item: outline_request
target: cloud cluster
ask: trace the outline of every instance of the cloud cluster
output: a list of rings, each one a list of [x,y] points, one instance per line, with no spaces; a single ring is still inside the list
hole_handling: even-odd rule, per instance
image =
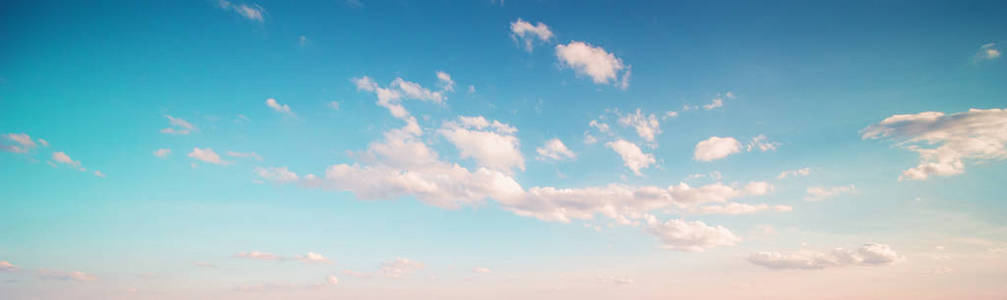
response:
[[[896,142],[897,146],[920,154],[918,166],[903,171],[898,180],[925,180],[933,176],[950,176],[964,173],[966,160],[980,162],[1007,159],[1007,109],[995,109],[974,109],[949,115],[941,112],[925,112],[914,114],[899,114],[891,116],[862,130],[862,139],[890,139]]]
[[[748,256],[747,260],[751,263],[772,269],[819,269],[848,266],[874,266],[894,264],[904,259],[893,250],[889,245],[876,243],[868,243],[856,249],[847,249],[839,248],[824,252],[810,251],[802,251],[788,254],[777,252],[757,252]]]

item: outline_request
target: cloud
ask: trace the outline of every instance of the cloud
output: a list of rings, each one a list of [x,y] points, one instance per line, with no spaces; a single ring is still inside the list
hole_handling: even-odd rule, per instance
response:
[[[586,43],[577,41],[573,41],[567,44],[561,44],[556,46],[556,54],[562,66],[566,66],[572,68],[576,74],[589,76],[595,84],[608,84],[613,81],[617,80],[620,72],[627,67],[623,64],[622,60],[600,47],[596,47]],[[624,72],[623,76],[627,76],[628,72]]]
[[[707,162],[724,158],[730,155],[741,151],[741,143],[732,137],[720,137],[714,136],[702,141],[696,145],[694,153],[694,160],[703,161]]]
[[[649,142],[654,142],[655,136],[661,133],[658,120],[654,114],[646,115],[642,114],[641,110],[638,108],[635,113],[627,114],[620,117],[619,122],[624,126],[629,126],[634,128],[639,136]]]
[[[746,146],[746,151],[750,152],[754,150],[758,150],[762,152],[771,151],[775,151],[780,143],[768,141],[768,138],[764,135],[760,134],[752,139]]]
[[[329,101],[327,105],[328,107],[334,110],[339,110],[340,108],[340,103],[337,101]]]
[[[600,122],[596,120],[593,120],[589,122],[589,126],[595,128],[600,132],[605,133],[610,133],[611,131],[610,127],[608,124]]]
[[[446,122],[438,132],[446,138],[458,149],[462,158],[474,158],[480,166],[507,172],[516,167],[524,171],[524,159],[519,148],[520,143],[517,137],[513,135],[517,129],[494,120],[492,124],[482,117],[460,117],[458,122]]]
[[[190,123],[183,119],[174,117],[169,115],[164,115],[169,121],[170,127],[165,128],[160,131],[162,133],[169,134],[182,135],[186,135],[193,131],[197,131],[197,129]]]
[[[662,248],[670,250],[675,250],[693,252],[701,252],[706,249],[718,246],[730,246],[735,244],[741,240],[725,227],[719,226],[709,226],[700,221],[686,221],[679,219],[668,220],[662,223],[651,217],[647,218],[647,231],[652,234],[658,237],[662,244]]]
[[[250,158],[261,161],[262,157],[258,154],[254,152],[249,152],[245,153],[241,152],[229,151],[225,153],[229,156],[240,158]]]
[[[567,148],[563,142],[556,137],[545,142],[546,143],[535,151],[539,154],[538,159],[543,160],[550,159],[555,160],[576,159],[576,154]]]
[[[441,71],[437,71],[436,76],[438,79],[438,83],[442,90],[447,91],[454,91],[454,87],[455,83],[449,74],[445,72]]]
[[[9,271],[13,271],[18,269],[19,268],[8,261],[0,261],[0,272]]]
[[[273,98],[268,98],[265,102],[266,105],[273,110],[290,116],[294,116],[296,115],[292,112],[290,107],[286,104],[280,104]]]
[[[384,276],[388,278],[402,278],[412,273],[423,269],[424,265],[423,263],[400,257],[393,260],[387,261],[381,264],[381,271]]]
[[[256,168],[255,173],[260,177],[268,181],[281,183],[292,182],[297,181],[299,178],[297,174],[288,170],[287,167],[276,167],[272,168]]]
[[[751,263],[772,269],[802,269],[806,270],[848,266],[871,266],[890,265],[905,259],[892,250],[889,245],[874,243],[868,243],[856,249],[849,249],[837,248],[827,252],[804,251],[788,254],[777,252],[759,252],[749,255],[747,260]]]
[[[484,267],[477,267],[472,269],[472,272],[477,273],[489,273],[493,272],[488,268]]]
[[[1001,55],[1001,51],[997,48],[995,43],[988,43],[981,46],[979,50],[974,56],[974,62],[978,62],[992,60],[999,58]]]
[[[282,260],[283,258],[275,254],[257,251],[252,251],[250,252],[241,252],[234,255],[235,257],[240,258],[250,259],[257,260],[269,260],[271,261]]]
[[[328,264],[332,262],[327,258],[321,254],[316,253],[312,252],[308,252],[308,253],[302,256],[297,257],[297,260],[307,263],[315,263]]]
[[[779,179],[784,179],[788,177],[807,176],[811,173],[809,168],[800,168],[802,169],[793,170],[789,170],[783,171],[776,177]]]
[[[338,285],[339,281],[339,279],[337,276],[333,275],[328,275],[326,278],[326,283],[330,285]]]
[[[94,275],[78,271],[65,271],[57,270],[41,269],[37,271],[37,275],[41,278],[46,279],[68,281],[75,281],[79,282],[90,281],[94,281],[98,279],[98,277]]]
[[[264,22],[264,18],[265,12],[264,8],[257,4],[247,5],[249,4],[236,4],[226,0],[218,0],[218,6],[222,9],[232,11],[249,20],[261,23]]]
[[[791,212],[793,207],[785,205],[778,205],[758,204],[754,205],[742,203],[731,202],[723,205],[711,205],[699,207],[692,211],[694,213],[708,215],[734,215],[751,214],[769,210],[779,212]]]
[[[169,149],[163,148],[159,148],[161,149],[158,149],[153,152],[154,156],[158,157],[159,158],[165,158],[169,155],[170,155],[172,151]]]
[[[54,152],[51,157],[53,161],[64,164],[70,165],[74,167],[79,169],[81,168],[81,164],[79,161],[75,161],[71,159],[68,155],[63,152]]]
[[[310,43],[310,41],[306,36],[302,35],[298,37],[298,45],[301,47],[305,47],[309,45]]]
[[[702,105],[703,109],[707,110],[711,110],[715,108],[718,108],[723,106],[723,99],[721,98],[714,98],[710,104]]]
[[[648,153],[643,153],[637,145],[625,140],[620,139],[613,142],[606,143],[606,146],[610,148],[620,155],[626,167],[633,171],[636,175],[641,176],[642,174],[639,170],[649,167],[649,165],[656,163],[656,161],[653,155]]]
[[[511,36],[515,41],[523,43],[526,51],[532,52],[536,40],[543,42],[547,42],[553,38],[553,34],[547,26],[541,22],[538,22],[534,25],[519,18],[510,24]]]
[[[209,163],[216,164],[225,164],[226,162],[221,160],[218,154],[216,153],[210,148],[201,149],[197,147],[198,148],[193,148],[192,152],[188,154],[189,157]]]
[[[918,166],[903,171],[898,180],[925,180],[932,176],[950,176],[964,173],[966,161],[981,162],[1007,159],[1007,109],[993,109],[971,109],[966,112],[961,112],[948,115],[941,112],[925,112],[914,114],[899,114],[891,116],[862,130],[862,139],[889,139],[895,141],[897,146],[920,154]]]
[[[805,201],[809,201],[814,202],[820,201],[839,196],[839,195],[844,194],[854,193],[857,191],[855,185],[850,185],[846,186],[826,187],[814,186],[816,187],[807,187],[806,192]]]
[[[410,116],[409,112],[402,106],[401,101],[405,99],[413,99],[438,103],[443,103],[444,99],[443,92],[429,90],[416,83],[406,81],[400,78],[396,78],[387,88],[383,88],[368,76],[364,76],[350,79],[356,86],[358,90],[366,91],[375,93],[378,99],[377,104],[388,109],[394,117],[405,120]]]
[[[4,145],[0,144],[1,148],[8,152],[19,153],[26,153],[38,146],[32,139],[30,136],[24,133],[9,133],[3,136],[3,137],[17,144],[15,145]],[[48,147],[48,143],[41,139],[38,140],[44,145]]]
[[[107,176],[104,173],[98,170],[96,170],[92,173],[96,176],[101,178],[105,178]]]

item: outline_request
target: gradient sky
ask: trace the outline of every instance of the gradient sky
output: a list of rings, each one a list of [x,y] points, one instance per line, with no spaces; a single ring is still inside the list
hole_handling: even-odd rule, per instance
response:
[[[1007,298],[1007,204],[1003,182],[1007,175],[1007,40],[1007,2],[988,1],[842,1],[834,4],[712,1],[696,4],[671,2],[435,1],[0,1],[0,299],[1002,299]]]

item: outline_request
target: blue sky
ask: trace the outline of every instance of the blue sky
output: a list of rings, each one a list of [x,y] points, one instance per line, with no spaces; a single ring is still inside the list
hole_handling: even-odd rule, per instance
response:
[[[0,4],[0,295],[13,299],[348,298],[388,299],[557,298],[561,299],[774,298],[999,299],[1007,296],[1007,227],[1001,179],[1007,177],[1007,67],[1001,54],[1007,41],[1003,3],[918,1],[818,3],[527,2],[365,1],[209,1],[60,3],[48,1]]]

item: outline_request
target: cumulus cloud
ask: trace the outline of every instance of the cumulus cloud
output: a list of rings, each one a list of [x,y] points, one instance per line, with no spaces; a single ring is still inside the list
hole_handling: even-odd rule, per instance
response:
[[[268,98],[265,102],[266,105],[273,110],[280,113],[291,116],[295,116],[288,104],[281,104],[277,102],[274,98]]]
[[[966,161],[979,162],[1004,160],[1007,156],[1007,109],[974,109],[949,115],[942,112],[925,112],[914,114],[899,114],[891,116],[862,130],[862,139],[889,139],[895,141],[898,147],[918,153],[919,161],[917,166],[903,171],[898,180],[925,180],[933,176],[950,176],[964,173]]]
[[[216,153],[210,148],[201,149],[196,146],[188,155],[189,157],[205,162],[215,164],[225,164],[225,161],[221,160],[220,156]]]
[[[561,44],[556,46],[556,54],[562,66],[570,67],[577,75],[585,75],[591,77],[592,81],[597,84],[608,84],[611,82],[617,81],[621,71],[627,68],[619,58],[600,47],[596,47],[586,43],[577,41],[573,41],[567,44]],[[623,72],[623,76],[628,76],[628,72]]]
[[[198,130],[192,124],[187,121],[183,119],[174,117],[169,115],[164,115],[169,121],[170,127],[164,128],[159,132],[167,134],[186,135],[192,132]]]
[[[251,4],[251,5],[242,3],[240,4],[236,4],[226,0],[219,0],[218,5],[221,9],[235,12],[244,18],[253,21],[261,23],[264,22],[265,9],[257,4]]]
[[[803,269],[807,270],[849,266],[876,266],[893,264],[905,259],[892,250],[889,245],[876,243],[868,243],[856,249],[849,249],[837,248],[830,251],[800,251],[795,253],[765,252],[759,252],[749,255],[747,260],[751,263],[772,269]]]
[[[786,170],[781,172],[777,177],[779,179],[784,179],[788,177],[808,176],[810,173],[810,169],[808,168],[800,168],[802,169],[790,170]]]
[[[153,152],[154,156],[158,157],[159,158],[165,158],[171,154],[171,150],[169,149],[163,148],[159,148]]]
[[[401,257],[393,260],[387,261],[381,264],[381,271],[384,276],[388,278],[402,278],[412,273],[423,269],[424,265],[423,263]]]
[[[356,86],[358,90],[366,91],[374,93],[378,97],[377,105],[387,108],[393,116],[404,120],[410,117],[409,112],[402,106],[401,101],[407,99],[413,99],[438,103],[442,103],[445,99],[442,91],[432,91],[423,87],[419,84],[407,81],[397,77],[388,87],[382,87],[368,76],[350,79]]]
[[[308,252],[308,253],[302,256],[297,257],[297,260],[307,263],[315,263],[328,264],[332,262],[327,258],[321,254],[316,253],[312,252]]]
[[[661,133],[658,120],[654,114],[644,115],[638,107],[635,113],[628,114],[620,116],[619,123],[625,126],[629,126],[634,128],[639,136],[649,142],[654,142],[655,136]]]
[[[855,193],[857,191],[855,185],[850,185],[846,186],[824,187],[819,186],[811,187],[806,188],[806,195],[804,199],[807,201],[815,202],[825,200],[831,198],[836,197],[843,194]]]
[[[650,217],[647,220],[647,231],[656,236],[662,243],[662,248],[666,249],[693,252],[701,252],[708,248],[719,246],[730,246],[735,244],[741,240],[730,231],[722,226],[709,226],[700,221],[686,221],[679,219],[674,219],[663,222],[656,221],[656,218]]]
[[[546,143],[535,151],[539,154],[538,159],[543,160],[550,159],[555,160],[576,159],[576,154],[567,148],[563,142],[556,137],[545,142]]]
[[[741,143],[732,137],[720,137],[714,136],[698,143],[695,148],[694,155],[695,160],[707,162],[724,158],[730,155],[741,151]]]
[[[78,271],[67,271],[57,270],[41,269],[37,271],[37,275],[41,278],[46,279],[68,281],[76,281],[80,282],[89,281],[93,281],[98,279],[98,277],[94,275]]]
[[[652,164],[656,163],[656,160],[652,154],[642,152],[642,151],[636,144],[620,139],[613,142],[608,143],[605,145],[614,151],[619,154],[623,161],[625,166],[634,172],[637,176],[642,176],[640,170],[648,167]]]
[[[520,142],[514,134],[517,130],[506,124],[495,121],[491,123],[479,115],[478,117],[462,117],[456,122],[446,122],[438,132],[450,141],[459,151],[462,158],[474,158],[480,166],[510,173],[511,168],[518,168],[524,171],[524,159],[519,148]]]
[[[534,25],[519,18],[510,24],[511,36],[516,42],[523,43],[525,50],[529,52],[533,51],[534,44],[536,40],[540,42],[547,42],[553,38],[553,34],[548,26],[539,21]]]

